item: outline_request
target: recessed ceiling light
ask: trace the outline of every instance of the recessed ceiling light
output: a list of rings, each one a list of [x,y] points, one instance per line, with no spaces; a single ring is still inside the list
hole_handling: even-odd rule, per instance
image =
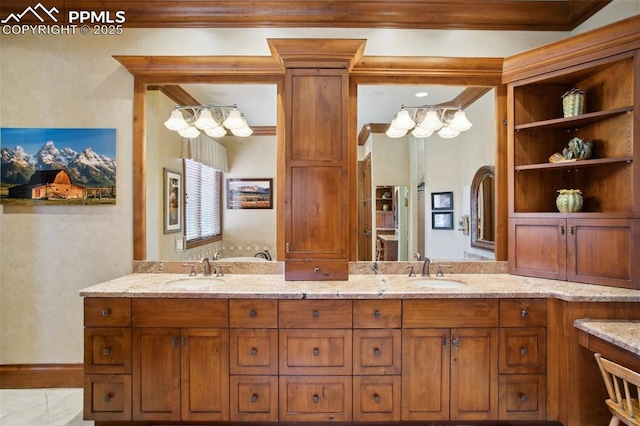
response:
[[[426,97],[428,96],[428,92],[424,91],[420,91],[415,94],[415,97],[421,98]]]

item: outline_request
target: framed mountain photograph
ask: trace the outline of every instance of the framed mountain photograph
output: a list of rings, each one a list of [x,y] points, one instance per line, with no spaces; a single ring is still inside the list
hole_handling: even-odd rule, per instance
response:
[[[116,203],[116,129],[48,128],[1,128],[0,133],[0,150],[1,154],[0,175],[0,203],[10,205],[103,205]]]

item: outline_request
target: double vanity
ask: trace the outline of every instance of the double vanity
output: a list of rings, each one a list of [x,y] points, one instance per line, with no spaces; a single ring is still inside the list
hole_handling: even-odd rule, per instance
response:
[[[454,263],[444,277],[421,277],[419,262],[411,263],[419,276],[411,277],[399,270],[372,270],[369,264],[352,263],[348,281],[285,281],[282,273],[239,273],[233,268],[222,277],[168,273],[172,265],[165,265],[151,273],[135,273],[84,289],[80,293],[85,302],[85,417],[101,424],[146,424],[150,422],[306,422],[337,421],[352,422],[451,421],[523,421],[532,424],[597,425],[607,421],[604,393],[592,352],[580,345],[574,321],[583,318],[640,319],[640,291],[494,273],[468,273]],[[278,262],[269,262],[269,268],[277,267]]]

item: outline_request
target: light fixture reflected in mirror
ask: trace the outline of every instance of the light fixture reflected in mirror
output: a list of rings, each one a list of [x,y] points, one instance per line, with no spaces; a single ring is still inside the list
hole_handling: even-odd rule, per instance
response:
[[[247,121],[243,114],[238,110],[236,105],[230,106],[220,106],[212,104],[204,104],[196,106],[176,106],[168,120],[164,123],[167,128],[178,132],[182,137],[189,138],[195,138],[199,136],[201,130],[211,137],[221,137],[227,135],[227,129],[231,131],[233,135],[240,137],[248,137],[254,132],[248,125]],[[187,111],[187,117],[186,119],[181,111]]]
[[[400,110],[394,117],[389,128],[386,133],[390,138],[399,138],[404,136],[410,131],[413,136],[417,138],[425,138],[430,136],[434,131],[438,131],[438,135],[442,138],[452,138],[458,136],[460,132],[465,131],[471,128],[472,124],[466,117],[465,113],[460,107],[448,106],[432,106],[426,105],[415,107],[406,107],[403,105]],[[411,115],[409,110],[413,111]]]

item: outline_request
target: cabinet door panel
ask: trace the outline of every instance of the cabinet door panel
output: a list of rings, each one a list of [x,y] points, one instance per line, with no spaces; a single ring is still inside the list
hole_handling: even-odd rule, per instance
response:
[[[186,329],[182,331],[184,346],[181,352],[182,356],[182,420],[229,420],[229,414],[229,346],[228,331],[224,329]]]
[[[640,283],[634,283],[634,276],[637,280],[640,261],[633,257],[638,248],[634,246],[634,241],[640,240],[640,227],[637,220],[615,219],[576,219],[567,221],[569,234],[568,245],[568,256],[567,278],[572,281],[583,282],[632,288],[640,288]]]
[[[96,375],[85,375],[84,382],[84,418],[94,420],[117,420],[122,421],[131,420],[131,375],[112,375],[98,374]]]
[[[133,420],[180,420],[180,330],[168,328],[133,328]]]
[[[497,419],[498,411],[498,333],[496,329],[490,328],[470,329],[452,329],[451,334],[452,343],[451,356],[451,418],[455,420],[490,420]]]
[[[373,374],[384,375],[401,374],[401,330],[379,330],[371,329],[363,330],[359,329],[353,331],[353,368],[354,374],[361,375],[369,375]]]
[[[509,233],[511,242],[509,246],[509,272],[514,274],[562,280],[566,279],[566,225],[564,219],[513,219],[509,219]]]
[[[84,365],[85,373],[131,373],[131,330],[127,328],[85,328],[84,333]]]
[[[278,421],[278,376],[231,376],[230,380],[231,384],[231,421],[257,422],[264,421]]]
[[[449,420],[450,350],[450,333],[448,329],[404,329],[402,336],[402,358],[403,362],[402,377],[402,420]]]
[[[333,375],[350,375],[352,371],[352,330],[280,330],[280,374]]]
[[[386,421],[388,422],[400,420],[400,397],[401,381],[400,376],[354,376],[353,381],[354,396],[353,407],[353,417],[354,421]]]
[[[524,328],[504,328],[500,330],[500,373],[546,373],[546,329],[542,327],[536,327]]]
[[[234,329],[231,330],[230,349],[230,374],[278,374],[278,331],[274,329]]]
[[[323,376],[319,377],[299,376],[280,376],[279,381],[279,417],[281,421],[350,421],[352,417],[352,378],[348,376]]]

